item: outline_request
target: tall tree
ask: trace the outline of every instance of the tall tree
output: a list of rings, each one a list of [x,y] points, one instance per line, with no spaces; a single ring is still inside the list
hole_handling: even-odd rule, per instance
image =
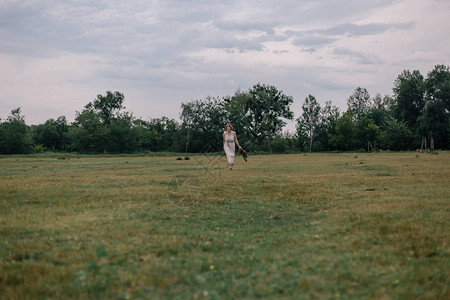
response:
[[[434,69],[428,73],[424,84],[425,88],[425,96],[426,100],[435,100],[439,99],[443,101],[446,108],[450,113],[450,67],[443,65],[436,65]]]
[[[109,120],[109,124],[107,126],[109,134],[107,149],[108,152],[119,153],[128,153],[133,152],[138,148],[137,132],[133,125],[134,118],[131,113],[125,112],[120,114]]]
[[[330,143],[337,149],[342,151],[354,149],[355,144],[356,126],[353,120],[354,118],[351,111],[347,110],[339,119],[336,125],[336,132],[329,135],[330,139]]]
[[[329,141],[329,134],[336,134],[336,126],[340,116],[341,115],[340,110],[337,106],[333,106],[331,101],[326,101],[324,106],[320,109],[320,124],[317,136],[317,140],[320,146],[319,150],[326,151],[332,150],[332,146]]]
[[[122,113],[124,96],[121,92],[114,92],[107,91],[106,96],[98,95],[95,100],[87,104],[81,112],[77,111],[75,121],[68,134],[72,140],[72,149],[85,152],[120,152],[127,143],[123,140],[128,138],[124,133],[125,131],[132,132],[130,128],[132,124],[127,113]],[[118,143],[118,138],[123,139]]]
[[[347,100],[348,109],[351,111],[354,117],[357,121],[363,118],[369,111],[371,107],[371,99],[368,91],[364,88],[359,87],[355,89],[353,93]]]
[[[184,130],[185,134],[185,152],[188,152],[189,143],[191,139],[192,132],[195,119],[194,110],[195,106],[195,102],[190,102],[188,103],[182,103],[181,106],[182,112],[181,110],[180,118],[182,122],[181,125]]]
[[[154,143],[151,149],[153,151],[166,151],[183,152],[184,148],[181,141],[180,132],[180,125],[173,119],[164,116],[160,118],[155,118],[151,119],[148,123],[148,129],[152,132],[156,132]]]
[[[240,144],[244,144],[241,140],[248,140],[246,129],[247,131],[247,118],[245,118],[246,104],[248,100],[248,93],[244,91],[238,89],[233,96],[227,96],[223,98],[225,114],[226,122],[232,124],[234,131],[239,132],[240,138]]]
[[[133,127],[136,135],[137,145],[137,151],[145,152],[146,151],[151,151],[155,150],[154,147],[157,143],[158,137],[159,135],[155,128],[151,127],[150,122],[145,121],[141,119],[133,120]]]
[[[76,112],[75,120],[69,130],[69,137],[71,141],[71,150],[83,152],[105,152],[110,134],[108,129],[102,121],[100,114],[96,111],[90,103],[80,112]]]
[[[283,127],[286,123],[282,118],[293,120],[293,113],[290,108],[293,98],[284,94],[283,92],[278,90],[275,86],[267,85],[258,83],[251,88],[247,93],[237,92],[233,98],[229,99],[228,106],[242,107],[239,118],[243,120],[242,125],[245,133],[256,148],[261,146],[265,140],[274,138],[277,134],[281,133]],[[229,102],[237,102],[236,106]],[[233,113],[239,113],[237,110]]]
[[[16,108],[11,111],[11,113],[3,123],[0,123],[0,153],[5,154],[19,154],[28,152],[31,144],[31,140],[28,131],[28,127],[25,122],[25,117],[21,113],[21,108]]]
[[[33,141],[35,144],[44,146],[46,149],[54,151],[64,151],[68,150],[68,145],[69,141],[67,136],[69,129],[65,116],[59,116],[56,120],[52,118],[48,120],[43,124],[32,126],[32,130],[31,132]]]
[[[419,118],[419,131],[423,137],[429,139],[430,150],[433,151],[435,147],[442,149],[448,149],[450,145],[448,139],[449,132],[450,114],[448,110],[446,109],[444,101],[438,98],[439,99],[433,99],[427,100],[422,114]]]
[[[308,151],[309,149],[309,139],[307,135],[304,131],[304,128],[301,126],[296,126],[296,131],[293,137],[294,147],[296,150],[303,151]]]
[[[198,100],[182,104],[182,111],[180,116],[182,121],[182,127],[186,138],[186,151],[204,152],[219,151],[222,149],[222,135],[226,120],[223,99],[212,97],[206,97],[206,99]],[[190,143],[190,148],[187,147]]]
[[[315,97],[311,95],[307,96],[302,106],[303,113],[297,120],[297,124],[302,127],[304,132],[307,134],[309,141],[309,150],[311,153],[314,139],[318,131],[320,124],[320,114],[321,108]]]
[[[398,76],[394,82],[394,87],[393,89],[395,102],[394,107],[394,115],[397,120],[405,122],[414,132],[418,126],[417,119],[421,114],[425,103],[424,98],[424,78],[418,70],[411,72],[409,70],[405,70]]]
[[[385,128],[380,134],[380,140],[382,149],[387,149],[396,151],[401,150],[407,150],[411,148],[411,144],[413,139],[413,134],[410,128],[406,124],[405,122],[395,120],[388,120],[386,123]]]
[[[367,151],[374,150],[376,149],[376,142],[379,140],[380,130],[379,126],[376,125],[373,119],[366,117],[364,117],[357,122],[356,127],[357,133],[356,133],[358,141],[359,147],[364,148],[367,146]]]
[[[394,100],[391,96],[387,95],[382,97],[378,92],[372,100],[373,104],[367,115],[367,117],[373,120],[375,124],[379,127],[383,127],[386,121],[393,118],[392,108],[393,106]]]
[[[425,97],[426,100],[424,108],[420,117],[419,118],[419,131],[422,135],[422,140],[426,139],[430,139],[430,148],[434,148],[434,146],[443,149],[448,149],[450,146],[449,133],[450,109],[450,70],[448,66],[442,65],[437,65],[433,70],[428,73],[424,83]]]
[[[123,107],[124,95],[117,91],[113,92],[107,91],[105,96],[99,94],[96,99],[92,103],[87,105],[93,105],[93,108],[99,112],[102,120],[104,124],[109,124],[111,119],[115,117],[121,110],[125,109],[124,105]]]

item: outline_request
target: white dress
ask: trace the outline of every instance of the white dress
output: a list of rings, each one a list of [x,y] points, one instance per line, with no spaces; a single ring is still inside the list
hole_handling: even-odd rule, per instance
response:
[[[225,141],[223,146],[225,153],[227,157],[227,161],[229,164],[233,164],[234,163],[235,149],[235,142],[234,135],[233,133],[229,134],[228,135],[225,131],[224,135],[225,137]]]

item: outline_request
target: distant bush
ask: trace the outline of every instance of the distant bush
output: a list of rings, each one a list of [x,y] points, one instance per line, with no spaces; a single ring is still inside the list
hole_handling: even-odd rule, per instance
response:
[[[32,152],[35,153],[41,153],[45,151],[45,147],[43,145],[37,144],[39,145],[34,145],[32,148]]]

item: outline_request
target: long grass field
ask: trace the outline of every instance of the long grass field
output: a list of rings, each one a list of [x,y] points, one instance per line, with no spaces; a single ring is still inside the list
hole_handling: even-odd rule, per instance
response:
[[[450,151],[433,154],[410,152],[406,153],[340,153],[261,155],[250,155],[247,163],[237,156],[234,170],[228,171],[225,156],[196,154],[188,157],[168,155],[90,156],[63,154],[24,156],[0,156],[0,299],[353,299],[450,299]]]

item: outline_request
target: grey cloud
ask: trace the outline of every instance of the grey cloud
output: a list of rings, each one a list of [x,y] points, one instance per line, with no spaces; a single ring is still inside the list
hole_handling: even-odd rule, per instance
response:
[[[336,48],[331,52],[335,55],[351,58],[356,60],[358,64],[377,64],[382,63],[380,59],[374,56],[367,55],[361,52],[345,48]]]
[[[238,52],[243,53],[249,51],[260,51],[264,50],[264,46],[262,44],[256,43],[249,41],[240,41],[239,43],[235,43],[233,46],[226,49],[228,53],[234,53],[237,51],[233,50],[237,48]]]
[[[408,23],[399,23],[395,24],[381,23],[373,23],[361,25],[347,23],[338,25],[325,29],[320,29],[300,31],[296,31],[288,30],[284,33],[286,37],[293,37],[292,44],[296,46],[309,46],[316,47],[331,44],[345,36],[361,36],[381,34],[390,30],[402,29],[409,30],[413,28],[414,24],[412,21]]]
[[[264,43],[271,41],[283,41],[294,35],[293,45],[313,48],[333,43],[341,33],[358,34],[378,32],[392,28],[400,28],[401,24],[396,27],[381,24],[357,25],[347,23],[326,29],[300,32],[287,31],[281,35],[275,35],[276,26],[288,26],[292,23],[310,19],[308,13],[333,4],[335,0],[321,2],[313,1],[303,1],[299,3],[283,0],[274,6],[272,1],[246,1],[247,7],[255,7],[246,19],[245,13],[235,20],[230,20],[224,16],[227,12],[239,9],[242,1],[198,1],[194,4],[188,1],[134,1],[125,3],[115,1],[101,2],[70,2],[50,1],[28,2],[32,4],[15,3],[0,11],[0,24],[4,29],[0,43],[0,52],[12,52],[35,56],[51,56],[57,51],[65,51],[81,53],[99,53],[120,56],[155,59],[158,64],[190,51],[195,51],[206,48],[235,49],[239,52],[264,50]],[[251,38],[244,39],[236,37],[250,31],[260,31],[261,35]],[[390,1],[374,1],[371,7],[380,7]],[[341,6],[347,7],[355,3],[347,0],[342,2]]]
[[[297,37],[292,41],[293,45],[300,46],[319,46],[329,44],[335,41],[337,39],[331,37],[321,36],[309,35],[311,36],[306,35],[302,35],[304,36]]]
[[[360,25],[349,23],[342,24],[323,30],[318,30],[312,32],[317,33],[327,35],[336,36],[341,35],[360,36],[369,35],[380,34],[390,30],[401,29],[409,30],[413,28],[415,22],[410,22],[406,23],[399,23],[395,24],[381,23],[373,23]]]
[[[119,2],[108,2],[101,5],[94,2],[75,3],[46,1],[48,2],[35,2],[28,6],[17,4],[6,10],[0,11],[1,24],[8,36],[0,41],[0,51],[31,56],[52,56],[59,51],[66,51],[78,53],[95,53],[105,55],[127,57],[136,59],[153,60],[155,66],[162,65],[175,61],[186,52],[195,51],[206,48],[236,49],[240,52],[263,50],[263,42],[273,38],[273,24],[252,20],[238,20],[234,22],[218,21],[229,3],[220,1],[216,3],[209,1],[194,5],[187,1],[159,1],[147,5],[147,1],[134,1],[125,5]],[[235,38],[238,34],[252,29],[261,30],[267,36],[248,39]]]
[[[312,53],[316,52],[316,49],[314,48],[303,48],[302,51]]]
[[[233,20],[228,19],[227,11],[238,10],[242,6],[242,1],[201,1],[194,4],[189,1],[179,0],[177,1],[134,1],[125,3],[115,1],[101,2],[69,2],[51,1],[33,2],[29,5],[14,4],[8,11],[0,12],[0,24],[8,26],[9,38],[0,40],[0,50],[35,56],[52,56],[61,51],[99,55],[104,58],[98,63],[100,75],[110,78],[137,80],[140,76],[145,80],[154,81],[165,73],[157,70],[177,69],[181,72],[197,69],[203,62],[194,60],[185,54],[212,48],[222,49],[232,52],[265,51],[264,43],[271,41],[283,41],[293,37],[294,45],[301,46],[305,52],[314,52],[317,48],[334,42],[338,38],[332,35],[338,28],[329,28],[330,32],[322,31],[287,32],[279,35],[275,34],[275,27],[280,26],[288,26],[300,21],[308,21],[310,10],[316,11],[319,5],[317,1],[302,1],[301,4],[290,1],[282,0],[275,6],[272,1],[245,1],[246,4],[256,8]],[[239,38],[251,31],[262,32],[256,36],[248,38]],[[143,67],[148,69],[138,71]]]
[[[242,54],[242,52],[253,51],[263,51],[265,47],[261,44],[259,43],[255,43],[251,41],[243,41],[237,45],[237,47]]]
[[[227,31],[230,30],[234,31],[243,32],[254,30],[264,32],[272,36],[275,32],[274,28],[278,25],[278,22],[266,21],[257,21],[239,20],[227,21],[221,20],[217,20],[219,21],[214,21],[214,24],[218,29]]]

